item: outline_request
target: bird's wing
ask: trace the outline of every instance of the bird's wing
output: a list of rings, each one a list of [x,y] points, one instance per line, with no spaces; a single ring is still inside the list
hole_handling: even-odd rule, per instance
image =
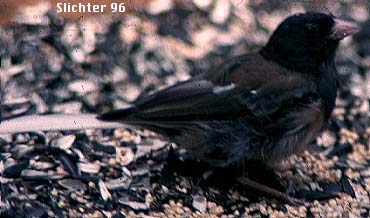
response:
[[[245,55],[233,59],[226,65],[217,68],[202,75],[167,88],[151,95],[144,97],[136,103],[132,108],[114,111],[103,114],[98,117],[99,119],[121,121],[139,120],[152,122],[165,121],[183,121],[206,120],[227,119],[238,118],[243,116],[247,116],[261,118],[265,118],[278,111],[285,105],[292,102],[295,99],[300,99],[315,92],[315,84],[308,79],[292,72],[288,72],[276,64],[266,61],[258,55]],[[271,68],[271,65],[276,66]]]

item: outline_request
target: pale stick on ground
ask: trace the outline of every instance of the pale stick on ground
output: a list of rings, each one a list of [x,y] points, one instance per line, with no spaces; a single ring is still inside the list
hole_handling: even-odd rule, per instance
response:
[[[50,114],[48,115],[29,115],[1,121],[0,126],[0,134],[7,134],[27,132],[40,131],[53,131],[70,130],[93,129],[108,129],[129,127],[129,126],[116,122],[107,122],[101,121],[96,119],[96,114]]]

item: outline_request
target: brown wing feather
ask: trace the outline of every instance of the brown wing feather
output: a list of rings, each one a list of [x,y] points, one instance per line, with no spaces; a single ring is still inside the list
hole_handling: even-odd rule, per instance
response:
[[[265,118],[270,116],[295,99],[299,99],[316,92],[316,87],[312,79],[290,71],[277,65],[276,63],[265,60],[258,54],[236,57],[223,66],[214,69],[219,71],[210,71],[204,74],[170,87],[148,96],[142,98],[140,101],[136,102],[133,108],[105,113],[99,116],[100,119],[109,120],[133,121],[137,122],[141,121],[146,123],[162,121],[183,121],[206,120],[229,119],[244,117]],[[227,86],[231,84],[233,85],[230,89],[226,89],[219,93],[215,92],[215,88]]]

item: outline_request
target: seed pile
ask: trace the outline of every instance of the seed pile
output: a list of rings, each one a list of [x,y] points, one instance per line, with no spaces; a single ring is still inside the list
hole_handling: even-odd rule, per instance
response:
[[[306,199],[307,204],[299,206],[290,206],[232,182],[225,187],[217,183],[212,169],[180,161],[182,151],[150,131],[130,129],[73,131],[0,135],[0,174],[1,190],[0,215],[8,217],[237,217],[368,217],[370,209],[370,150],[370,116],[369,112],[370,94],[370,32],[369,3],[365,1],[347,1],[330,7],[333,13],[351,17],[363,25],[363,30],[352,39],[347,39],[339,50],[337,64],[341,77],[341,87],[336,107],[328,127],[305,153],[291,158],[292,169],[272,174],[277,187],[296,197]],[[163,1],[168,7],[163,6],[140,13],[127,15],[120,19],[107,16],[69,21],[64,20],[45,6],[39,6],[40,14],[36,16],[22,15],[13,25],[0,29],[1,90],[2,116],[7,117],[48,113],[95,113],[126,106],[141,95],[180,81],[202,72],[232,56],[256,50],[266,42],[271,32],[281,20],[290,14],[311,7],[308,3],[255,1],[192,0],[174,4],[169,1]]]

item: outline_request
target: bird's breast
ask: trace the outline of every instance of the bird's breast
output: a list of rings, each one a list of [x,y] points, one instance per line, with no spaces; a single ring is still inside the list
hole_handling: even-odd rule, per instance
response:
[[[323,101],[324,102],[325,120],[328,120],[335,106],[335,104],[337,93],[337,73],[335,69],[336,68],[329,67],[325,67],[322,71],[319,78],[317,83],[318,89],[319,94]]]

